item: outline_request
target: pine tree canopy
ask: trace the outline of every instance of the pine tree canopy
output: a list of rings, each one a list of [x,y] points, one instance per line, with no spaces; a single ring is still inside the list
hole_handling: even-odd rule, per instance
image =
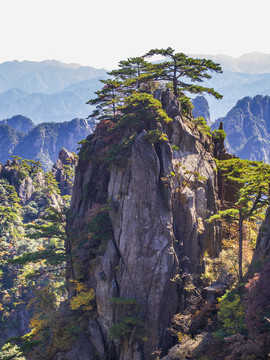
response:
[[[210,79],[211,77],[208,71],[213,71],[218,73],[222,73],[220,65],[206,59],[196,59],[189,57],[183,53],[177,53],[170,47],[166,49],[153,49],[146,53],[143,57],[151,57],[155,55],[160,55],[166,57],[165,61],[156,63],[152,63],[150,68],[153,76],[156,80],[172,81],[174,93],[177,97],[181,91],[188,91],[192,93],[200,93],[205,92],[212,95],[218,99],[222,99],[222,95],[210,88],[200,86],[188,83],[185,81],[189,78],[191,82],[201,82],[205,79]]]
[[[104,118],[115,117],[117,109],[116,105],[121,101],[121,88],[122,82],[116,79],[108,79],[106,80],[100,80],[100,82],[104,84],[103,88],[99,91],[95,92],[97,97],[88,101],[87,104],[96,105],[96,110],[92,113],[91,117],[97,117],[100,121]]]
[[[118,77],[123,81],[123,85],[126,91],[134,91],[134,89],[139,90],[144,83],[147,82],[150,74],[150,63],[146,61],[143,57],[132,57],[125,60],[121,60],[118,65],[119,69],[110,71],[107,75],[112,75]]]
[[[206,59],[196,59],[189,57],[183,53],[177,53],[170,47],[166,49],[155,49],[151,50],[143,56],[139,57],[133,57],[120,61],[117,69],[107,73],[111,78],[107,80],[100,80],[104,85],[102,90],[96,92],[97,97],[88,101],[87,104],[96,105],[96,108],[90,116],[100,120],[104,119],[118,121],[118,115],[121,116],[121,109],[127,98],[135,92],[153,94],[156,89],[161,86],[172,87],[175,96],[183,98],[186,91],[195,94],[207,93],[218,99],[223,97],[213,89],[197,84],[211,78],[210,72],[222,73],[220,65]],[[158,62],[148,62],[145,58],[160,54],[165,60]]]

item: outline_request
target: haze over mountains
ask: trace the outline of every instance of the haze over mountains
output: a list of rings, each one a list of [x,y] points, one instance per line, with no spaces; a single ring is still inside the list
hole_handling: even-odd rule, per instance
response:
[[[50,94],[57,92],[62,91],[71,84],[72,84],[106,75],[106,69],[98,69],[88,66],[83,66],[76,64],[67,64],[53,60],[46,60],[41,62],[29,61],[24,61],[20,62],[16,60],[15,61],[0,63],[0,91],[3,92],[13,88],[21,89],[29,93],[34,93],[34,92]]]
[[[46,121],[52,121],[56,122],[69,121],[74,118],[85,118],[92,112],[91,107],[85,104],[101,86],[99,79],[108,77],[105,69],[97,69],[76,64],[66,64],[53,60],[47,60],[42,62],[25,61],[21,62],[17,61],[7,62],[0,64],[0,120],[20,114],[28,117],[37,124]],[[223,94],[223,99],[219,101],[207,96],[210,108],[211,120],[213,121],[227,113],[238,101],[246,96],[270,95],[270,54],[250,53],[237,58],[233,58],[225,55],[213,55],[197,54],[191,56],[209,58],[216,62],[220,63],[223,69],[223,74],[213,74],[213,78],[207,81],[205,85],[213,88]]]
[[[91,107],[85,104],[100,87],[99,79],[107,76],[105,69],[96,69],[75,64],[66,64],[52,60],[48,60],[41,62],[24,61],[20,62],[15,60],[11,62],[7,62],[0,64],[0,119],[8,118],[20,114],[31,118],[36,124],[46,121],[52,121],[56,122],[69,121],[75,117],[86,118],[91,112]]]
[[[226,55],[220,54],[221,55],[199,54],[192,54],[191,57],[201,57],[208,58],[222,65],[223,70],[234,72],[238,72],[254,74],[263,73],[270,73],[270,54],[266,54],[258,52],[252,52],[240,56],[236,58]]]
[[[197,54],[191,56],[208,58],[216,62],[221,64],[223,70],[223,74],[213,74],[212,78],[204,83],[209,87],[212,87],[224,96],[222,100],[217,100],[210,96],[206,96],[209,103],[211,118],[212,122],[221,116],[225,116],[232,107],[236,105],[237,101],[247,96],[253,97],[257,95],[270,95],[270,55],[257,52],[253,52],[236,58],[224,55],[207,55]]]
[[[47,60],[42,62],[20,61],[7,62],[0,64],[0,121],[1,154],[0,161],[4,162],[12,154],[42,160],[46,168],[50,167],[62,146],[66,146],[71,151],[76,150],[77,142],[87,136],[90,129],[88,123],[83,123],[82,119],[87,117],[92,111],[91,106],[85,105],[87,101],[94,96],[94,92],[101,88],[100,79],[108,77],[105,69],[97,69],[76,64],[66,64],[52,60]],[[263,111],[253,112],[254,107],[262,109],[268,101],[268,97],[262,97],[270,94],[270,54],[250,53],[237,58],[233,58],[225,55],[212,55],[196,54],[192,57],[209,58],[222,65],[223,74],[213,74],[212,79],[208,80],[205,85],[213,88],[224,95],[222,100],[216,100],[210,96],[206,96],[210,111],[209,115],[207,103],[203,97],[196,98],[199,113],[194,112],[195,118],[201,113],[209,124],[218,118],[215,128],[221,119],[224,123],[225,130],[228,134],[227,138],[229,151],[241,157],[259,160],[270,161],[270,136],[268,132],[269,116]],[[40,124],[46,122],[70,122],[74,117],[81,120],[73,123],[76,139],[72,142],[70,137],[72,133],[70,125],[61,125]],[[31,142],[40,144],[35,149],[28,146]],[[60,145],[61,132],[65,134]],[[50,133],[54,134],[50,140]],[[38,123],[39,127],[33,128]],[[83,126],[83,131],[78,130]],[[237,138],[235,143],[235,133]],[[256,96],[255,100],[251,98]]]

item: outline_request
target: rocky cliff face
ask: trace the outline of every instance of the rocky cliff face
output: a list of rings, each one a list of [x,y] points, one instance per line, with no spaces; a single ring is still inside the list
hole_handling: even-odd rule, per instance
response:
[[[9,126],[8,125],[0,124],[0,161],[3,162],[10,158],[13,153],[14,147],[15,149],[17,145],[23,138],[24,134],[18,131],[17,131]]]
[[[181,116],[181,105],[170,91],[163,93],[157,90],[155,97],[159,99],[167,113],[172,119],[172,123],[165,125],[157,124],[163,133],[167,134],[169,141],[161,140],[153,144],[147,138],[150,129],[146,127],[136,135],[130,154],[123,163],[108,165],[100,157],[100,152],[106,140],[100,134],[97,129],[94,134],[88,137],[82,149],[76,173],[71,208],[71,216],[68,226],[72,240],[69,249],[74,256],[73,270],[70,274],[71,278],[83,278],[90,288],[95,289],[96,301],[95,315],[89,320],[89,337],[82,340],[87,343],[88,350],[85,359],[113,359],[126,360],[155,358],[152,354],[160,349],[165,353],[171,342],[167,329],[170,325],[172,316],[185,308],[185,297],[183,289],[186,284],[193,284],[196,288],[202,269],[202,257],[205,250],[214,255],[219,252],[221,244],[219,228],[205,223],[205,219],[216,211],[217,205],[215,164],[213,159],[210,140],[196,130],[190,121]],[[100,208],[108,206],[111,232],[101,251],[93,239],[90,221]],[[57,355],[57,359],[79,359],[78,342],[69,352]]]
[[[270,97],[259,95],[253,98],[247,97],[237,102],[236,106],[232,108],[230,112],[223,118],[218,119],[212,128],[216,128],[219,126],[219,122],[222,121],[224,125],[224,129],[227,134],[227,137],[229,152],[243,159],[256,160],[262,160],[269,163],[270,159]]]
[[[77,158],[71,153],[65,149],[64,148],[59,152],[58,159],[54,164],[52,168],[52,171],[54,175],[57,182],[58,182],[60,191],[61,191],[61,195],[72,195],[73,184],[74,180],[75,168],[77,164]]]

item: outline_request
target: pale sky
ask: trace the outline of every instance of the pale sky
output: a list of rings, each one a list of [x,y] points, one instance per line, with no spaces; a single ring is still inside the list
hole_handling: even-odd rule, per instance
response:
[[[192,54],[224,54],[237,57],[245,53],[256,51],[270,54],[269,29],[269,16],[270,0],[264,0],[155,0],[15,0],[0,0],[0,63],[16,59],[20,61],[25,60],[41,61],[47,59],[53,59],[68,63],[75,63],[109,69],[116,68],[119,60],[134,56],[140,56],[152,48],[165,48],[170,46],[180,52]]]

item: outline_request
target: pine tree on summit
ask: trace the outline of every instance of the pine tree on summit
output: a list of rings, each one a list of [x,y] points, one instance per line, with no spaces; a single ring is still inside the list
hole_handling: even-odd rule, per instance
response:
[[[132,57],[125,60],[121,60],[118,65],[119,69],[110,71],[107,75],[111,75],[119,77],[123,82],[123,84],[127,91],[139,90],[144,83],[148,81],[149,75],[149,67],[150,63],[149,63],[142,57]]]
[[[186,91],[196,94],[205,92],[213,96],[218,99],[222,99],[222,95],[221,95],[213,89],[185,82],[188,78],[192,82],[201,82],[205,79],[210,79],[209,71],[214,71],[218,73],[222,73],[220,65],[206,59],[196,59],[189,57],[183,53],[177,53],[170,47],[166,49],[153,49],[146,53],[143,57],[151,57],[155,55],[160,55],[165,57],[165,61],[156,63],[152,63],[150,68],[152,76],[155,80],[168,81],[172,82],[174,95],[178,97],[182,91]]]

